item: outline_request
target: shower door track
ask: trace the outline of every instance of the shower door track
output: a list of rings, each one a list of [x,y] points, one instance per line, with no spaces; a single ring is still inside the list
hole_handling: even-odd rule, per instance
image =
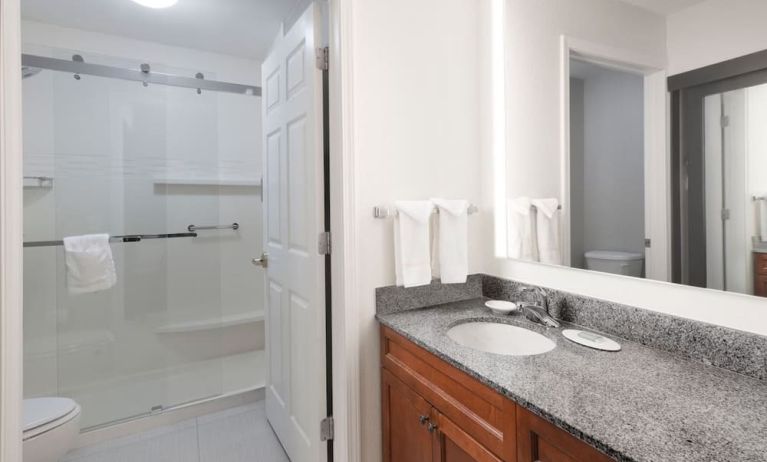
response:
[[[204,90],[226,92],[261,97],[261,87],[250,85],[204,79],[203,74],[198,73],[196,77],[189,77],[162,73],[152,72],[149,64],[142,64],[140,70],[128,69],[104,65],[87,63],[77,54],[72,60],[60,59],[28,54],[22,54],[22,66],[72,73],[76,76],[87,75],[141,82],[146,85],[150,84],[157,84],[195,89],[199,91]]]
[[[110,236],[109,242],[123,242],[127,243],[132,242],[139,242],[150,239],[167,239],[193,237],[192,238],[199,236],[196,232],[186,232],[182,233],[160,234],[146,234],[124,235]],[[22,247],[39,247],[60,246],[64,245],[63,240],[54,240],[50,241],[38,241],[24,242]]]

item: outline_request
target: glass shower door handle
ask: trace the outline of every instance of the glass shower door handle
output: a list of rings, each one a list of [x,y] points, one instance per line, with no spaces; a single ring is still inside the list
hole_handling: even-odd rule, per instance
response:
[[[250,261],[255,265],[260,266],[263,268],[267,268],[268,266],[268,253],[264,252],[261,256],[260,258],[254,258]]]

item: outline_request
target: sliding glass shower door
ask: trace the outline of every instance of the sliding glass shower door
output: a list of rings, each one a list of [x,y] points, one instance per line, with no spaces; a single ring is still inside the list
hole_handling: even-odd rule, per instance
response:
[[[151,413],[182,404],[258,386],[259,323],[262,318],[260,276],[250,268],[248,256],[260,254],[261,236],[258,178],[260,139],[258,98],[69,73],[45,70],[24,79],[25,207],[25,380],[27,396],[54,395],[73,397],[83,407],[83,427],[93,427]],[[82,294],[69,293],[63,246],[48,242],[92,232],[131,237],[112,240],[111,249],[117,272],[117,284],[106,290]],[[89,62],[136,69],[142,64],[108,57],[88,56]],[[156,71],[194,75],[193,70],[159,69]],[[48,51],[52,56],[70,59],[72,52]]]

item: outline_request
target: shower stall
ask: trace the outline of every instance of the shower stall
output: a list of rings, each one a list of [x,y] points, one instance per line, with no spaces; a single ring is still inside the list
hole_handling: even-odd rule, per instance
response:
[[[263,277],[250,265],[250,257],[262,253],[261,172],[261,89],[253,85],[218,81],[216,69],[183,69],[82,51],[37,46],[25,49],[23,76],[24,144],[24,397],[68,396],[83,406],[82,425],[86,430],[162,411],[181,405],[256,389],[264,386]],[[62,237],[108,232],[117,272],[117,284],[109,290],[85,294],[68,293]],[[257,65],[249,82],[259,82]]]

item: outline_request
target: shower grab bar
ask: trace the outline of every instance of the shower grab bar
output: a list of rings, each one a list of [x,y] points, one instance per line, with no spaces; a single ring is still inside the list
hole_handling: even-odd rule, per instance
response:
[[[231,224],[225,225],[198,225],[190,224],[187,228],[189,232],[193,232],[203,230],[220,230],[227,229],[238,230],[240,226],[237,222]]]
[[[197,237],[197,233],[191,232],[186,233],[154,234],[144,234],[124,235],[110,236],[109,242],[139,242],[146,239],[167,239],[174,238]],[[22,247],[38,247],[59,246],[63,245],[63,240],[53,240],[51,241],[38,241],[24,242]]]

